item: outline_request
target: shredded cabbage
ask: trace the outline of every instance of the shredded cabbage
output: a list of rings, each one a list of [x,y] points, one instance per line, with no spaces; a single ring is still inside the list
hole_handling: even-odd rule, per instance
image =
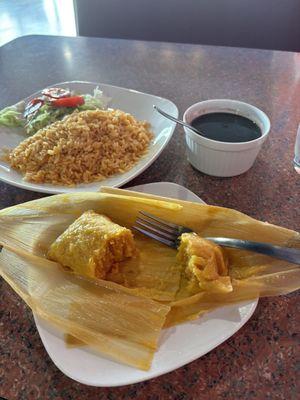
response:
[[[65,107],[61,108],[56,108],[52,107],[45,103],[38,111],[38,113],[26,123],[26,132],[28,135],[32,135],[38,131],[38,130],[43,128],[57,121],[62,119],[65,115],[70,114],[76,109],[74,108],[69,108]]]
[[[7,127],[11,127],[11,128],[24,126],[24,123],[23,114],[20,109],[20,104],[15,105],[17,106],[13,106],[7,107],[0,111],[0,125],[6,126]]]
[[[103,95],[103,92],[98,88],[100,87],[96,87],[94,90],[93,95],[88,94],[84,95],[83,95],[85,102],[84,104],[78,107],[77,108],[81,111],[86,110],[99,109],[106,109],[108,104],[110,100],[111,99]]]

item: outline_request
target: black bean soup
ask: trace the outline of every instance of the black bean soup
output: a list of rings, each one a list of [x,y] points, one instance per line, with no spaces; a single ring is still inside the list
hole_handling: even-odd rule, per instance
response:
[[[198,116],[192,121],[191,125],[202,133],[202,136],[214,140],[222,142],[246,142],[254,140],[262,136],[259,126],[248,118],[234,114],[222,112],[215,112]]]

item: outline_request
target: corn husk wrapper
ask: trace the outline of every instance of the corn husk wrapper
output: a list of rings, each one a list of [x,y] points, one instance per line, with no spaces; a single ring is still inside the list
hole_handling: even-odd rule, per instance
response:
[[[53,196],[11,207],[0,212],[1,225],[0,242],[5,248],[0,257],[1,274],[37,314],[55,324],[65,332],[118,360],[142,369],[148,369],[157,344],[157,338],[162,325],[169,326],[191,319],[217,307],[263,296],[270,296],[288,293],[299,288],[300,269],[289,263],[253,253],[231,249],[227,250],[233,286],[232,293],[189,293],[182,269],[176,261],[176,251],[141,235],[135,235],[139,257],[122,264],[119,275],[111,277],[114,282],[84,280],[62,270],[59,265],[45,259],[45,255],[51,243],[83,212],[90,209],[106,215],[119,224],[131,228],[140,210],[147,211],[167,220],[189,227],[202,236],[222,236],[267,242],[283,246],[300,247],[300,236],[297,232],[255,220],[239,212],[225,208],[203,205],[117,189],[103,188],[101,193],[78,193]],[[137,307],[131,307],[127,313],[122,314],[130,300]],[[97,294],[107,290],[111,290],[109,296]],[[147,308],[151,315],[143,319]],[[48,273],[52,275],[51,284],[47,280]],[[106,311],[98,313],[104,306]],[[120,296],[127,299],[120,302]],[[141,329],[135,331],[137,324]],[[130,330],[126,324],[132,324]],[[90,309],[90,300],[93,305]]]
[[[12,249],[4,248],[0,255],[0,263],[1,273],[3,277],[37,315],[53,324],[61,330],[69,333],[72,337],[89,345],[108,357],[138,368],[145,370],[149,369],[157,344],[160,332],[170,307],[143,297],[129,295],[125,289],[113,283],[101,280],[96,281],[74,275],[63,270],[58,264],[40,257],[25,252]]]

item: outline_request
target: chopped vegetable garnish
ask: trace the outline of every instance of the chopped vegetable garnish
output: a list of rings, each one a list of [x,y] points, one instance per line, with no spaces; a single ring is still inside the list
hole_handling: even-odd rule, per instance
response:
[[[110,99],[104,96],[101,90],[97,86],[94,90],[93,94],[85,94],[79,95],[68,89],[58,88],[47,88],[41,91],[39,96],[30,100],[26,105],[23,101],[14,106],[6,108],[0,112],[0,125],[4,125],[10,127],[24,126],[25,130],[28,135],[33,135],[39,130],[57,121],[62,119],[67,115],[72,113],[77,109],[78,111],[102,109],[106,109]]]

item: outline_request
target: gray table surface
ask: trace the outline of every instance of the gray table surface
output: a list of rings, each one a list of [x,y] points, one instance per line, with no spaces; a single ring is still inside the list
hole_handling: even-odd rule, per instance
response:
[[[186,158],[183,130],[178,127],[171,141],[157,161],[147,170],[126,186],[159,181],[171,181],[185,186],[196,193],[207,203],[235,208],[254,217],[297,230],[300,224],[299,205],[299,177],[292,167],[293,149],[297,125],[300,120],[300,55],[295,53],[232,48],[91,38],[74,38],[47,36],[27,36],[15,40],[0,48],[0,107],[12,104],[44,87],[61,81],[78,80],[101,82],[134,89],[168,98],[178,106],[181,115],[188,106],[198,101],[215,98],[230,98],[249,102],[264,110],[270,118],[272,126],[270,135],[252,168],[241,176],[223,179],[206,176],[192,168]],[[206,356],[176,371],[148,382],[117,389],[88,388],[65,377],[50,361],[39,339],[29,310],[5,283],[1,281],[1,346],[3,350],[0,362],[0,395],[8,399],[94,399],[202,399],[219,398],[296,399],[300,383],[295,379],[296,358],[296,334],[299,330],[299,321],[296,317],[297,294],[261,300],[253,318],[233,337]],[[39,194],[0,183],[0,208],[44,196]]]

